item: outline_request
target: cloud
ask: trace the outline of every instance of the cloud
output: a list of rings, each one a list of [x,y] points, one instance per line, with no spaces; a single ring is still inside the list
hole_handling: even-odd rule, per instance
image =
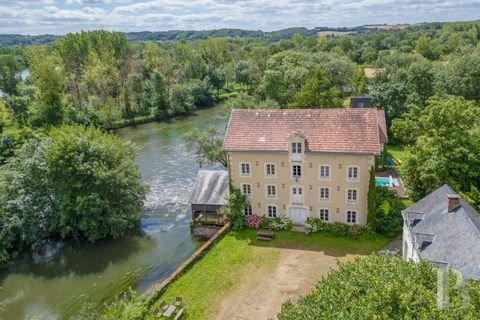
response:
[[[480,8],[480,0],[449,0],[445,1],[431,0],[355,0],[346,1],[326,0],[148,0],[42,0],[36,1],[30,0],[12,1],[0,0],[0,33],[16,33],[35,34],[48,33],[61,34],[74,31],[104,28],[105,29],[127,31],[183,29],[195,29],[200,30],[218,28],[226,28],[261,29],[267,31],[297,26],[313,27],[318,26],[354,26],[377,23],[412,23],[429,21],[473,20],[478,18],[477,13]]]

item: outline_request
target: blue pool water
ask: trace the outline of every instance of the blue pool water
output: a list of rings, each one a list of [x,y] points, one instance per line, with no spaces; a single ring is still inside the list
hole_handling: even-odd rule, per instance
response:
[[[389,187],[390,185],[390,179],[388,178],[376,177],[375,180],[375,184],[378,186]]]

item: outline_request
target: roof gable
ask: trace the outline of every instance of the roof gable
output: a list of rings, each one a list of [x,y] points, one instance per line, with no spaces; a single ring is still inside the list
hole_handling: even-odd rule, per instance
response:
[[[288,152],[288,140],[291,135],[299,132],[306,140],[306,152],[348,153],[361,154],[379,154],[381,150],[382,136],[379,118],[383,116],[384,123],[384,113],[380,113],[375,109],[371,108],[359,109],[343,109],[336,109],[234,109],[231,114],[223,146],[225,151],[267,151]]]

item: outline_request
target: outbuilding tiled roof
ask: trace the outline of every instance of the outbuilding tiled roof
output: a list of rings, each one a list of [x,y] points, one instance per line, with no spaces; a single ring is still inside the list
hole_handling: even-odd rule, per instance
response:
[[[234,109],[231,114],[229,125],[226,133],[223,147],[224,151],[288,151],[288,138],[293,132],[305,136],[305,152],[347,153],[360,154],[379,154],[381,150],[381,143],[386,142],[386,129],[384,112],[373,108],[351,109],[333,109]]]

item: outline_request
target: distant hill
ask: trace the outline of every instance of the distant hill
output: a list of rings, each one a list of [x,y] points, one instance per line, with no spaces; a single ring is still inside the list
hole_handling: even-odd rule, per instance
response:
[[[212,37],[245,38],[261,38],[266,40],[275,42],[280,40],[292,38],[295,34],[299,34],[303,36],[312,36],[320,34],[327,34],[331,31],[333,36],[336,33],[343,33],[348,32],[349,34],[369,31],[366,27],[361,26],[352,28],[338,28],[318,27],[311,29],[301,27],[284,29],[270,32],[266,32],[259,30],[225,29],[206,30],[202,31],[188,30],[178,30],[151,32],[150,31],[134,32],[125,33],[129,41],[160,41],[183,40],[200,40]],[[26,46],[40,44],[49,44],[62,37],[54,35],[39,35],[35,36],[11,34],[0,34],[0,47],[5,47]]]

